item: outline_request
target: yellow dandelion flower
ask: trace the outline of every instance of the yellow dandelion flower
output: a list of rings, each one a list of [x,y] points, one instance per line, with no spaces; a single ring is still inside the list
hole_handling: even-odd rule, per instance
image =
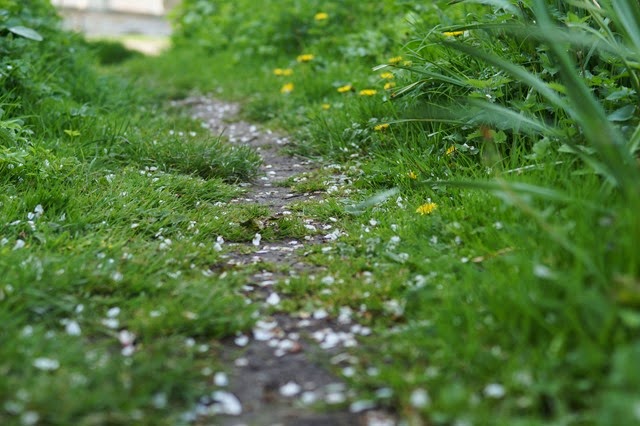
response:
[[[353,89],[352,85],[348,84],[337,88],[337,91],[340,93],[345,93],[353,90]]]
[[[388,59],[388,63],[394,65],[392,64],[397,64],[401,62],[403,58],[401,57],[403,56],[396,56]]]
[[[329,110],[331,107],[332,106],[328,103],[324,103],[320,105],[323,110]]]
[[[397,85],[396,84],[395,82],[386,82],[384,86],[384,90],[388,90],[393,88]]]
[[[358,94],[361,96],[373,96],[377,94],[377,91],[374,89],[362,89],[364,90],[360,90]]]
[[[297,57],[297,61],[301,63],[309,62],[313,60],[316,57],[312,54],[302,54],[298,56]]]
[[[381,123],[383,124],[376,125],[374,128],[374,130],[380,132],[384,131],[389,128],[390,125],[387,123]]]
[[[447,37],[456,37],[464,34],[464,31],[453,31],[451,32],[443,32],[443,35]]]
[[[285,94],[291,93],[294,89],[294,84],[292,83],[285,83],[280,90],[280,93]]]
[[[456,147],[453,145],[451,146],[447,149],[445,154],[447,155],[451,155],[456,151]]]
[[[293,74],[293,70],[289,68],[281,69],[283,68],[277,68],[272,72],[277,76],[290,76]]]
[[[437,204],[432,202],[431,202],[420,205],[416,210],[416,213],[418,213],[421,215],[426,215],[430,214],[437,208]]]
[[[413,171],[409,171],[407,174],[408,177],[413,180],[417,179],[417,174]]]
[[[380,73],[380,78],[384,79],[388,79],[389,80],[394,79],[394,74],[390,72],[385,72],[381,74]]]
[[[319,12],[315,14],[314,19],[317,21],[323,21],[328,19],[329,17],[329,15],[327,13],[323,12]]]

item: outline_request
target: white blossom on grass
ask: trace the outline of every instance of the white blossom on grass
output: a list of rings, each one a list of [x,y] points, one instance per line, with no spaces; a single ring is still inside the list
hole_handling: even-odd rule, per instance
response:
[[[483,393],[486,397],[490,398],[499,399],[503,397],[506,393],[504,386],[498,383],[491,383],[484,387]]]
[[[80,336],[81,334],[81,329],[77,321],[73,320],[69,320],[65,321],[65,331],[68,335],[75,336]]]
[[[334,284],[335,280],[334,277],[330,276],[326,276],[321,279],[321,283],[326,285],[330,285]]]
[[[20,420],[21,424],[25,426],[36,425],[39,421],[40,419],[39,414],[33,411],[26,411],[21,415]]]
[[[410,404],[415,408],[423,408],[430,405],[431,401],[430,397],[427,391],[421,388],[419,388],[414,390],[411,394],[410,399]]]
[[[154,407],[158,409],[162,409],[166,408],[168,401],[167,394],[163,392],[159,392],[152,396],[152,403]]]
[[[52,358],[42,357],[34,359],[33,366],[40,370],[45,371],[52,371],[56,370],[61,366],[58,360]]]

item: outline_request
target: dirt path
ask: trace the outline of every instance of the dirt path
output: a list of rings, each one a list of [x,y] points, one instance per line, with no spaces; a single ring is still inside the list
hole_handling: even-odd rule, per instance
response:
[[[216,380],[220,390],[199,402],[199,412],[217,414],[215,425],[374,425],[378,426],[395,425],[395,420],[366,401],[354,402],[354,396],[343,381],[330,372],[331,368],[348,367],[353,360],[348,350],[357,345],[357,336],[370,334],[370,330],[353,322],[347,310],[337,318],[331,318],[323,308],[307,313],[291,314],[279,313],[271,314],[284,298],[273,289],[276,282],[301,275],[322,274],[322,269],[305,263],[303,253],[306,246],[334,239],[337,231],[334,224],[324,224],[305,218],[306,228],[318,232],[302,241],[286,240],[264,244],[257,235],[252,244],[225,245],[225,260],[230,267],[241,268],[250,265],[257,269],[243,288],[243,294],[251,302],[259,305],[260,316],[252,333],[237,336],[222,344],[220,355],[228,366],[229,376],[219,375]],[[238,119],[239,106],[202,97],[185,100],[180,104],[191,109],[195,118],[202,120],[214,135],[224,134],[232,143],[252,146],[261,154],[263,161],[260,177],[247,188],[246,194],[232,202],[268,206],[273,217],[296,215],[288,209],[292,203],[322,197],[321,193],[293,194],[290,188],[281,185],[290,177],[313,171],[315,166],[308,161],[282,154],[281,149],[289,143],[287,138]]]

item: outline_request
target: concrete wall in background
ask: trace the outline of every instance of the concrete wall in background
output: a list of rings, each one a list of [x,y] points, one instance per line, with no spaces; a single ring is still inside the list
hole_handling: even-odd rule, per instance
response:
[[[130,13],[136,13],[154,15],[163,15],[170,6],[164,3],[171,3],[163,0],[52,0],[53,5],[60,8],[67,8],[83,10],[119,12]]]
[[[52,0],[52,4],[57,7],[64,20],[64,27],[71,30],[81,32],[89,36],[114,36],[138,34],[142,35],[167,36],[171,34],[171,28],[165,17],[167,11],[178,2],[174,0]]]

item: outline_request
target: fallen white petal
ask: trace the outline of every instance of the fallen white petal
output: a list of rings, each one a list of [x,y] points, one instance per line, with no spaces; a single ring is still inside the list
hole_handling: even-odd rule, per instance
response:
[[[268,330],[260,329],[254,329],[253,331],[254,337],[256,340],[261,341],[266,341],[272,338],[273,337],[273,333]]]
[[[291,397],[296,395],[300,392],[301,388],[297,383],[291,381],[280,387],[280,394],[285,397]]]
[[[272,306],[275,306],[279,304],[281,299],[277,293],[271,293],[267,299],[266,298],[266,303]]]
[[[60,366],[59,361],[55,359],[43,357],[34,359],[33,366],[40,370],[47,371],[52,371],[57,370]]]
[[[422,408],[427,406],[431,403],[430,397],[426,390],[419,388],[420,389],[415,389],[412,393],[410,397],[410,403],[413,407],[418,408]]]
[[[338,404],[342,403],[346,401],[346,397],[344,393],[340,392],[330,392],[332,393],[328,393],[325,397],[325,402],[329,404]]]
[[[393,393],[392,389],[386,387],[378,389],[375,393],[376,397],[381,398],[390,398],[393,394]]]
[[[315,392],[311,391],[306,391],[301,395],[300,400],[303,404],[308,405],[312,404],[317,401],[318,398]]]
[[[504,386],[500,384],[496,383],[491,383],[486,386],[483,391],[484,395],[489,398],[493,398],[497,399],[502,398],[505,394],[506,392]]]
[[[214,384],[217,386],[223,387],[228,385],[229,383],[228,376],[223,372],[217,372],[214,376]]]
[[[122,348],[121,353],[123,356],[128,357],[133,355],[135,351],[135,346],[131,345],[127,345]]]
[[[77,336],[81,335],[81,329],[79,325],[75,320],[71,320],[66,324],[65,329],[66,333],[72,336]]]
[[[245,335],[239,335],[241,336],[237,336],[234,340],[234,343],[238,346],[243,347],[247,345],[249,341],[249,337]]]
[[[332,285],[335,281],[335,279],[331,276],[324,276],[326,277],[322,278],[321,283],[327,285]]]
[[[166,407],[167,405],[168,399],[166,393],[162,392],[160,392],[155,394],[152,398],[152,403],[154,407],[158,409],[162,409]]]
[[[33,411],[26,411],[21,415],[20,420],[21,424],[25,426],[36,425],[40,419],[38,413],[37,413]]]
[[[241,357],[242,358],[238,358],[234,361],[234,365],[238,367],[245,367],[249,365],[249,362],[247,358]]]
[[[223,414],[236,416],[242,414],[242,406],[240,402],[237,397],[233,394],[229,392],[225,391],[216,391],[212,393],[212,399],[217,402],[212,406],[212,410],[217,414]]]
[[[376,406],[375,402],[370,400],[360,400],[358,401],[354,401],[354,402],[350,404],[349,411],[352,413],[358,413],[375,408]]]
[[[127,346],[132,345],[135,340],[135,334],[127,330],[121,330],[118,334],[118,339],[120,343],[124,346]]]
[[[113,329],[115,329],[119,327],[119,323],[118,319],[114,318],[106,318],[101,320],[101,323],[108,328]]]
[[[326,310],[322,309],[317,309],[319,310],[314,311],[313,316],[314,319],[323,319],[328,317],[328,314]]]

